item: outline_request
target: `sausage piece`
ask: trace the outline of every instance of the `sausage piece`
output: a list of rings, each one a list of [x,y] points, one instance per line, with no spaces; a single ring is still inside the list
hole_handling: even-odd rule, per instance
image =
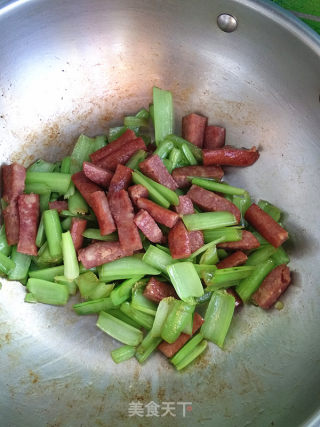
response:
[[[118,164],[109,186],[109,190],[108,195],[121,190],[123,189],[127,190],[132,178],[132,170],[129,168],[121,164]]]
[[[190,231],[188,232],[190,244],[191,252],[192,253],[201,248],[204,244],[204,239],[203,232],[199,230],[195,231]]]
[[[252,296],[252,300],[263,309],[269,309],[278,299],[283,292],[287,289],[291,282],[290,271],[288,267],[284,264],[278,266],[269,273],[264,280],[256,292]]]
[[[191,184],[191,180],[188,179],[188,176],[192,177],[196,177],[211,178],[219,180],[223,177],[224,173],[220,166],[184,166],[186,167],[177,168],[173,170],[172,175],[177,184],[180,188],[188,188]]]
[[[120,190],[119,192],[111,194],[109,199],[110,209],[118,230],[119,241],[122,248],[125,252],[129,254],[134,252],[134,251],[142,249],[142,244],[138,230],[134,222],[134,215],[133,206],[129,197],[128,193],[124,190]]]
[[[247,260],[248,258],[246,254],[241,251],[236,251],[227,257],[223,260],[216,264],[217,268],[220,269],[229,268],[243,265]]]
[[[175,225],[168,233],[168,244],[172,258],[175,259],[179,259],[188,258],[191,254],[191,247],[188,232],[186,228],[180,219]]]
[[[77,252],[83,246],[83,242],[84,238],[82,234],[83,234],[86,228],[87,224],[87,220],[79,218],[74,217],[73,219],[72,217],[70,232],[75,249]]]
[[[165,208],[164,208],[149,200],[144,198],[139,198],[137,201],[137,207],[144,210],[148,211],[155,221],[168,227],[171,228],[175,225],[179,218],[178,214]]]
[[[89,205],[90,205],[90,197],[91,193],[93,193],[97,191],[101,191],[101,188],[86,177],[83,171],[81,171],[74,174],[73,174],[71,178],[75,186]]]
[[[205,211],[210,211],[214,212],[219,211],[228,211],[233,214],[239,224],[241,217],[241,213],[237,206],[227,199],[211,191],[202,188],[196,185],[192,185],[190,189],[187,194],[190,199],[198,206]]]
[[[93,268],[108,262],[110,262],[123,257],[127,255],[126,254],[121,247],[119,242],[108,242],[100,241],[102,242],[97,242],[90,245],[85,248],[79,250],[78,256],[78,260],[82,262],[83,266],[87,269]]]
[[[213,149],[222,148],[225,144],[225,140],[226,130],[224,127],[216,126],[207,126],[205,130],[204,141],[203,148],[212,150]]]
[[[57,210],[59,214],[64,210],[68,210],[68,202],[66,201],[52,201],[54,202],[49,202],[49,209],[53,209]]]
[[[184,345],[197,331],[201,326],[204,322],[204,319],[196,312],[194,313],[193,324],[192,335],[189,335],[184,333],[180,334],[179,338],[173,343],[170,344],[165,341],[161,342],[158,347],[158,351],[159,349],[163,354],[169,358],[173,357]]]
[[[203,144],[205,129],[206,129],[208,118],[194,113],[190,113],[192,114],[187,115],[182,118],[182,137],[193,144],[201,148],[202,148]]]
[[[179,196],[179,205],[178,205],[174,207],[177,213],[181,216],[194,213],[194,209],[193,204],[191,200],[187,195],[182,195],[184,196]]]
[[[18,202],[16,198],[10,200],[8,205],[3,211],[4,222],[5,226],[6,237],[8,245],[14,245],[18,243],[19,239],[19,217]]]
[[[260,244],[256,237],[250,232],[246,230],[242,230],[242,238],[240,241],[230,242],[219,243],[217,248],[220,248],[228,250],[238,250],[243,251],[243,250],[247,251],[251,250],[256,249],[260,246]]]
[[[16,163],[9,165],[2,165],[2,196],[5,202],[9,203],[10,200],[15,199],[21,194],[23,193],[25,186],[26,170],[23,166]]]
[[[136,137],[135,133],[130,129],[127,129],[120,137],[105,146],[91,154],[90,157],[92,162],[95,163],[105,157],[109,155],[123,146],[129,141],[135,139]]]
[[[172,190],[175,190],[179,187],[175,181],[168,171],[161,159],[156,153],[139,164],[139,170],[147,176],[153,180],[167,187]]]
[[[154,302],[159,303],[163,298],[172,297],[178,299],[178,297],[173,286],[170,284],[166,282],[162,282],[155,278],[156,277],[151,277],[146,286],[144,290],[143,295],[148,299]]]
[[[144,198],[148,198],[149,194],[148,190],[142,185],[141,184],[137,184],[129,187],[128,190],[129,195],[133,203],[136,204],[138,199],[142,197]]]
[[[163,238],[163,235],[161,230],[157,224],[152,217],[146,210],[140,209],[138,213],[134,216],[134,221],[136,225],[147,238],[149,240],[154,243],[158,243],[162,242]]]
[[[92,163],[88,162],[83,162],[83,171],[86,177],[93,182],[100,186],[104,188],[108,187],[112,178],[113,174],[112,172],[102,168]]]
[[[283,244],[288,238],[288,232],[282,227],[268,214],[264,211],[256,204],[252,204],[247,210],[245,214],[245,218],[265,239],[272,245],[277,248]]]
[[[116,227],[109,207],[108,199],[103,191],[97,191],[90,194],[89,201],[90,199],[90,204],[97,218],[101,235],[104,236],[109,234],[115,231]]]
[[[118,149],[112,152],[95,163],[102,168],[107,170],[114,171],[119,163],[124,165],[137,151],[142,150],[146,150],[146,146],[142,138],[140,137],[129,141]]]
[[[203,151],[203,164],[208,166],[209,165],[216,165],[235,166],[244,167],[249,166],[256,162],[259,157],[259,153],[255,147],[248,149],[239,149],[234,147],[228,146],[218,149],[211,150],[205,149]]]
[[[40,207],[38,194],[23,194],[18,197],[19,220],[20,222],[19,235],[19,239],[17,249],[18,252],[33,256],[37,256],[37,247],[35,242],[36,240],[38,225],[39,213]]]

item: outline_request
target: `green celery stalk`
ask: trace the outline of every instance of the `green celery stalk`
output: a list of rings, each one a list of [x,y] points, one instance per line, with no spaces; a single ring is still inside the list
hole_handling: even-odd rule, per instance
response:
[[[149,119],[150,115],[149,111],[144,108],[143,108],[139,110],[135,117],[146,119]]]
[[[173,302],[174,304],[175,298],[173,297],[166,297],[168,298],[163,298],[158,305],[153,324],[152,328],[150,332],[152,337],[161,337],[161,334],[163,326],[170,311],[173,307]]]
[[[162,340],[161,338],[156,337],[152,337],[150,331],[145,337],[139,346],[137,347],[135,356],[139,363],[144,363],[146,360],[151,354],[158,346]]]
[[[77,305],[73,305],[73,310],[79,315],[81,315],[94,314],[111,310],[114,306],[112,302],[110,297],[106,297],[108,298],[102,298],[85,302],[76,304]]]
[[[21,280],[27,277],[29,268],[31,263],[31,257],[32,256],[17,252],[17,248],[15,245],[12,249],[11,260],[15,263],[15,267],[9,272],[8,277],[9,280]]]
[[[192,178],[192,184],[194,184],[211,191],[215,191],[226,194],[235,195],[243,195],[246,191],[247,190],[222,183],[216,182],[215,180],[200,178]]]
[[[98,150],[107,145],[107,136],[105,135],[99,135],[95,136],[92,149],[92,153]]]
[[[170,152],[169,157],[170,162],[171,160],[172,166],[172,170],[176,168],[179,162],[181,161],[182,157],[181,151],[177,148],[174,147]]]
[[[222,288],[229,287],[236,283],[240,280],[244,279],[250,276],[256,268],[256,266],[237,266],[239,267],[234,267],[221,269],[217,269],[214,273],[212,278],[209,280],[204,280],[207,286],[207,290],[213,290]]]
[[[48,243],[46,241],[41,247],[38,252],[38,256],[33,258],[34,261],[38,267],[39,268],[44,268],[49,267],[55,265],[60,265],[62,261],[62,254],[56,257],[52,257],[52,256],[49,251]]]
[[[144,186],[148,190],[150,199],[161,206],[169,209],[170,203],[166,198],[162,196],[158,190],[156,190],[154,186],[150,185],[150,184],[145,178],[142,174],[137,171],[136,171],[132,173],[132,179],[135,185],[136,184],[140,184]]]
[[[174,122],[173,107],[173,103],[172,96],[171,92],[155,87],[153,87],[153,106],[154,122],[155,136],[156,144],[159,145],[166,137],[168,135],[173,133]]]
[[[217,255],[218,253],[219,260],[222,260],[228,257],[229,255],[227,251],[223,249],[219,249],[218,247],[217,251]]]
[[[119,138],[128,128],[124,126],[120,126],[122,127],[117,127],[109,128],[108,137],[109,142],[111,142]]]
[[[37,301],[35,297],[32,293],[26,293],[25,297],[24,302],[31,303],[37,303]]]
[[[132,256],[128,256],[102,265],[99,276],[100,280],[108,282],[108,281],[125,279],[130,278],[137,275],[156,275],[160,274],[160,271],[152,267],[139,258]]]
[[[167,271],[171,281],[178,295],[183,301],[188,302],[193,301],[193,298],[202,296],[204,292],[200,279],[194,266],[191,262],[180,262],[168,266]]]
[[[39,184],[47,188],[45,192],[48,191],[62,193],[62,194],[66,193],[69,187],[71,180],[71,174],[66,174],[51,172],[53,173],[39,172],[26,172],[26,185]]]
[[[61,223],[62,229],[63,231],[67,231],[70,230],[72,221],[72,217],[66,217]]]
[[[222,348],[233,317],[235,306],[235,298],[231,295],[225,292],[219,291],[213,292],[213,294],[208,305],[204,319],[204,322],[202,326],[200,331],[203,335],[203,337],[211,341],[217,345]]]
[[[264,279],[272,270],[275,266],[274,262],[269,258],[269,259],[258,265],[256,267],[251,274],[251,275],[243,279],[236,288],[236,291],[242,300],[246,302],[250,299],[251,295],[256,291]]]
[[[188,335],[192,335],[193,323],[194,313],[189,313],[187,321],[184,328],[183,327],[182,333],[184,333]]]
[[[255,266],[263,262],[264,262],[276,252],[276,248],[269,244],[266,245],[252,252],[248,257],[247,262],[246,260],[246,265],[251,266]]]
[[[44,226],[43,215],[42,213],[41,218],[39,224],[37,233],[36,238],[36,245],[39,249],[45,242],[46,238]]]
[[[73,214],[78,214],[80,215],[88,213],[89,209],[87,202],[85,200],[80,193],[76,190],[74,194],[69,197],[68,202],[68,210]]]
[[[151,104],[149,106],[149,111],[150,117],[153,123],[154,123],[154,106],[155,105]]]
[[[210,264],[214,265],[218,263],[219,262],[219,258],[217,253],[217,249],[216,245],[212,245],[211,247],[207,248],[207,249],[201,256],[199,263],[201,264],[210,265]]]
[[[46,192],[39,195],[40,210],[41,214],[44,210],[48,210],[49,208],[49,202],[51,198],[51,192],[49,191]]]
[[[223,243],[224,242],[228,242],[239,241],[242,239],[242,232],[241,227],[236,226],[232,227],[227,227],[216,229],[208,230],[204,230],[203,232],[205,244],[215,240],[222,238]]]
[[[172,135],[168,135],[166,139],[174,143],[175,147],[179,149],[181,149],[183,144],[187,145],[190,150],[197,161],[202,161],[202,152],[201,148],[200,148],[180,137],[176,135],[170,134]]]
[[[162,159],[163,162],[166,168],[171,175],[173,168],[172,162],[168,159],[164,158],[166,159]]]
[[[140,172],[134,172],[138,174],[146,181],[152,186],[168,201],[172,204],[176,206],[179,204],[179,198],[177,194],[173,191],[167,187],[162,185],[151,179],[147,177]]]
[[[54,209],[50,209],[52,210],[47,210],[43,212],[43,219],[46,237],[47,239],[49,251],[52,257],[60,257],[62,254],[62,249],[61,245],[62,237],[62,231],[58,212]]]
[[[32,271],[29,272],[29,277],[31,278],[35,278],[44,280],[53,281],[55,277],[55,276],[59,276],[63,274],[64,270],[64,266],[60,264],[60,266],[51,267],[43,269]]]
[[[196,299],[196,304],[199,305],[197,304],[202,304],[207,303],[210,299],[213,293],[212,291],[205,291],[203,295],[203,296],[200,297]]]
[[[204,352],[207,346],[207,342],[208,341],[204,340],[194,348],[181,362],[181,363],[175,365],[176,369],[178,370],[182,370],[192,362]]]
[[[118,240],[118,236],[116,232],[110,234],[105,236],[102,236],[99,229],[87,228],[82,235],[87,238],[90,239],[105,241],[116,241]]]
[[[69,174],[70,172],[71,160],[71,156],[67,156],[62,159],[60,172]]]
[[[135,321],[140,325],[146,329],[150,330],[152,327],[154,319],[154,316],[150,315],[151,314],[144,313],[132,307],[133,306],[129,302],[125,302],[121,304],[120,309],[122,312]]]
[[[148,127],[149,123],[148,124],[148,119],[140,117],[134,116],[128,116],[124,117],[124,126],[131,128],[137,128],[144,127]]]
[[[105,312],[102,311],[98,318],[97,325],[101,330],[124,344],[133,346],[137,346],[143,339],[143,335],[141,331],[131,326]]]
[[[241,196],[237,195],[233,195],[232,199],[232,203],[233,203],[239,208],[241,215],[241,225],[246,225],[246,222],[244,218],[246,212],[252,203],[250,195],[246,190],[245,193]]]
[[[181,364],[186,357],[198,346],[203,339],[203,336],[201,332],[200,332],[194,336],[176,353],[170,360],[172,364],[176,366]]]
[[[94,300],[107,297],[110,294],[108,285],[100,281],[97,277],[91,270],[80,275],[75,279],[79,289],[82,298]]]
[[[136,351],[136,347],[127,345],[124,345],[112,351],[111,352],[111,356],[113,361],[118,364],[127,360],[128,360],[134,356]]]
[[[131,297],[131,291],[133,287],[138,281],[142,279],[142,275],[138,276],[135,276],[131,278],[126,280],[116,287],[115,287],[111,293],[111,299],[114,305],[116,306],[121,304],[127,300]]]
[[[65,276],[55,276],[54,279],[55,282],[62,285],[66,286],[70,295],[75,295],[77,291],[77,285],[75,281],[67,279]]]
[[[269,202],[264,200],[259,200],[258,205],[259,207],[267,213],[277,222],[279,222],[280,221],[282,212],[281,211],[279,208],[273,205]]]
[[[60,212],[60,216],[65,217],[75,217],[80,218],[88,220],[86,221],[96,222],[96,217],[91,213],[87,215],[79,214],[74,214],[72,213],[68,210],[64,210]]]
[[[229,212],[207,212],[203,213],[198,213],[194,214],[184,215],[182,219],[188,231],[199,230],[208,230],[237,224],[237,221],[233,214]]]
[[[73,174],[82,170],[82,165],[84,161],[89,161],[90,159],[89,155],[95,151],[96,151],[94,143],[95,139],[86,136],[82,134],[79,137],[73,149],[71,156],[70,173]]]
[[[134,286],[132,290],[132,299],[131,303],[132,307],[142,312],[155,316],[157,311],[157,305],[153,302],[146,298],[143,294],[145,283],[141,283],[137,282]]]
[[[72,280],[76,279],[79,275],[79,267],[78,263],[77,256],[71,235],[69,230],[68,232],[62,233],[62,249],[64,265],[64,275],[68,280]]]
[[[154,154],[158,155],[161,159],[163,159],[167,157],[172,149],[173,149],[174,145],[171,141],[169,141],[165,140],[161,142],[155,151]]]
[[[69,199],[69,197],[71,197],[75,192],[76,191],[75,186],[72,181],[71,182],[66,193],[64,195],[64,199]]]
[[[276,267],[277,266],[283,264],[287,264],[290,262],[290,258],[289,257],[283,248],[283,247],[280,246],[273,254],[271,257],[271,259],[274,263]]]
[[[12,270],[14,270],[15,266],[15,262],[6,256],[2,253],[0,253],[0,271],[1,271],[7,275],[9,275]]]
[[[210,242],[204,245],[194,252],[192,253],[188,259],[188,261],[192,261],[193,260],[199,255],[216,246],[217,244],[222,242],[222,238],[220,238],[218,239]]]
[[[134,327],[138,329],[142,328],[141,327],[137,322],[129,317],[118,308],[113,308],[110,310],[105,310],[103,311],[108,311],[108,313],[117,318]]]
[[[8,256],[11,254],[12,246],[9,246],[6,238],[5,227],[4,223],[1,227],[0,232],[0,253],[1,253],[6,256]]]
[[[179,261],[173,259],[170,254],[169,254],[165,251],[153,245],[150,245],[145,253],[143,257],[143,261],[149,265],[155,268],[167,276],[168,275],[167,271],[167,267],[172,264]]]
[[[165,252],[170,255],[170,251],[168,247],[158,244],[156,244],[156,247],[161,250]]]
[[[38,160],[28,167],[27,171],[30,172],[53,172],[53,171],[55,168],[55,164],[53,163],[46,162],[45,160],[39,159]]]
[[[140,162],[141,163],[147,156],[147,152],[143,150],[138,150],[128,161],[126,164],[127,167],[134,170],[138,168]]]
[[[47,194],[49,193],[51,197],[50,188],[48,185],[41,183],[27,183],[26,181],[24,192],[27,194],[35,193],[41,195],[39,196],[46,195],[45,199],[44,200],[47,200],[48,196]],[[42,200],[42,205],[44,205],[44,201]]]
[[[187,144],[183,143],[181,146],[181,149],[189,164],[192,165],[197,165],[198,163],[192,152]]]
[[[175,342],[178,338],[187,324],[189,319],[190,313],[193,314],[196,305],[187,304],[186,302],[178,300],[174,300],[166,318],[161,329],[161,338],[165,340],[166,342],[171,343]]]
[[[69,296],[68,290],[66,286],[55,283],[48,281],[35,278],[30,278],[27,283],[27,287],[28,291],[32,293],[35,297],[37,301],[42,303],[56,305],[64,305],[67,303]]]

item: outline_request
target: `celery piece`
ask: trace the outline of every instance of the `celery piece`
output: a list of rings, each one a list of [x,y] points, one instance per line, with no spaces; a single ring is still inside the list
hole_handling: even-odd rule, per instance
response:
[[[9,280],[21,280],[25,278],[27,276],[28,272],[31,262],[31,257],[32,256],[17,252],[17,248],[15,245],[12,250],[11,259],[15,264],[15,267],[9,272],[8,277]]]
[[[125,302],[121,304],[120,309],[122,312],[135,321],[140,325],[146,329],[150,330],[152,327],[154,319],[154,316],[150,315],[151,314],[144,313],[136,309],[129,302]]]
[[[173,133],[174,122],[173,107],[173,101],[171,92],[155,87],[153,87],[153,106],[154,122],[155,136],[156,144],[159,145],[166,137],[168,135]]]
[[[119,363],[123,362],[131,358],[135,355],[136,349],[136,347],[127,345],[124,345],[112,351],[111,352],[111,356],[113,361],[118,364]]]
[[[133,287],[143,276],[141,274],[140,276],[136,276],[132,277],[131,278],[126,280],[119,285],[114,288],[110,295],[114,305],[120,305],[131,297],[131,291]]]
[[[33,185],[40,185],[47,190],[42,192],[50,191],[64,194],[68,190],[71,180],[71,174],[65,174],[53,172],[52,173],[40,172],[26,172],[26,184]]]
[[[167,269],[170,279],[178,295],[183,301],[188,302],[193,301],[193,298],[202,296],[204,292],[200,279],[194,266],[191,262],[180,262],[168,266]]]
[[[160,274],[160,271],[152,267],[139,258],[132,256],[128,256],[102,265],[99,276],[100,280],[108,282],[108,281],[125,279],[130,278],[136,275],[156,275]]]
[[[68,232],[62,233],[62,250],[64,265],[64,275],[68,280],[72,280],[76,279],[79,275],[79,268],[76,251],[74,245],[71,235],[70,231],[66,231]]]
[[[108,298],[101,298],[73,305],[73,310],[79,315],[95,314],[104,311],[108,311],[114,308],[114,306],[112,302],[110,297],[106,297]]]
[[[97,326],[103,331],[115,339],[125,344],[133,346],[137,346],[141,342],[143,338],[143,334],[140,330],[135,328],[116,318],[107,313],[102,311],[98,317]]]
[[[148,332],[148,333],[144,338],[140,345],[137,347],[135,356],[139,363],[144,363],[146,360],[151,354],[158,346],[162,340],[160,337],[152,337],[150,332]]]
[[[199,230],[208,230],[237,224],[237,220],[232,213],[224,211],[226,212],[209,212],[184,215],[182,219],[188,231]]]
[[[37,301],[42,303],[56,305],[64,305],[67,303],[69,296],[68,290],[66,286],[55,283],[48,281],[35,278],[30,278],[27,283],[27,287],[28,291],[32,293],[35,297]]]

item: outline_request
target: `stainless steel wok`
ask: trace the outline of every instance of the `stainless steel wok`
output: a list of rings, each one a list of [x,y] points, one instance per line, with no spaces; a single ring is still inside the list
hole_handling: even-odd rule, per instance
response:
[[[72,301],[67,308],[23,303],[25,290],[20,284],[3,280],[0,295],[0,426],[125,426],[129,425],[277,426],[320,425],[316,412],[319,406],[320,388],[319,352],[320,290],[319,246],[320,120],[320,42],[318,36],[291,16],[268,2],[248,0],[116,0],[82,0],[74,1],[24,0],[15,2],[1,2],[0,17],[0,126],[1,162],[20,161],[27,165],[37,158],[56,159],[66,154],[80,132],[92,135],[106,132],[108,126],[119,122],[124,114],[133,113],[150,102],[153,84],[173,91],[178,129],[182,113],[198,111],[208,115],[211,123],[227,126],[227,143],[238,146],[258,145],[262,153],[259,162],[247,169],[227,171],[227,181],[248,188],[255,197],[267,199],[280,206],[287,215],[286,225],[291,234],[290,246],[294,283],[282,299],[285,309],[266,312],[251,306],[246,307],[235,317],[223,351],[213,345],[198,362],[184,372],[177,373],[162,356],[156,354],[142,367],[135,360],[119,365],[113,364],[109,352],[118,345],[95,327],[95,316],[79,317],[71,310]],[[155,416],[136,416],[129,417],[134,401],[147,406],[152,401],[161,406],[170,401],[177,415]],[[238,29],[230,33],[222,32],[215,21],[220,13],[230,13],[238,19]],[[190,402],[183,417],[183,405],[177,402]]]

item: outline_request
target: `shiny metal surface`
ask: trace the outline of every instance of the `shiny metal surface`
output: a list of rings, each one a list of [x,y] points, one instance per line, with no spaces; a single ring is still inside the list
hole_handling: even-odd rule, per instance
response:
[[[22,161],[27,164],[39,157],[54,159],[67,153],[79,133],[98,134],[106,131],[109,125],[119,122],[124,115],[150,103],[153,84],[173,91],[175,101],[178,132],[181,114],[196,111],[208,114],[211,123],[227,126],[227,143],[247,147],[255,145],[261,149],[260,161],[248,169],[226,171],[229,182],[248,188],[255,197],[269,200],[280,206],[287,215],[286,225],[291,234],[290,252],[295,282],[282,299],[285,309],[266,312],[254,307],[246,307],[234,318],[224,351],[212,345],[199,362],[184,372],[178,373],[158,354],[141,367],[133,360],[119,366],[112,363],[109,352],[118,345],[96,328],[94,316],[78,317],[71,310],[72,301],[66,309],[24,303],[24,286],[3,280],[0,292],[0,402],[1,426],[107,426],[146,425],[261,426],[278,426],[319,425],[315,413],[319,404],[320,383],[319,354],[320,289],[319,246],[320,237],[319,216],[320,140],[320,45],[318,36],[298,21],[267,2],[248,0],[169,0],[67,1],[30,0],[3,4],[0,13],[1,38],[0,43],[0,124],[1,162]],[[175,417],[128,417],[129,402],[136,401],[146,404],[153,400],[158,404],[165,402],[192,402],[192,410],[183,418],[180,409]],[[239,25],[235,33],[227,34],[218,28],[216,21],[220,13],[229,13],[237,17]]]
[[[236,30],[238,24],[236,18],[233,16],[232,15],[223,13],[224,14],[220,14],[217,19],[217,23],[220,29],[225,32],[232,32]]]

